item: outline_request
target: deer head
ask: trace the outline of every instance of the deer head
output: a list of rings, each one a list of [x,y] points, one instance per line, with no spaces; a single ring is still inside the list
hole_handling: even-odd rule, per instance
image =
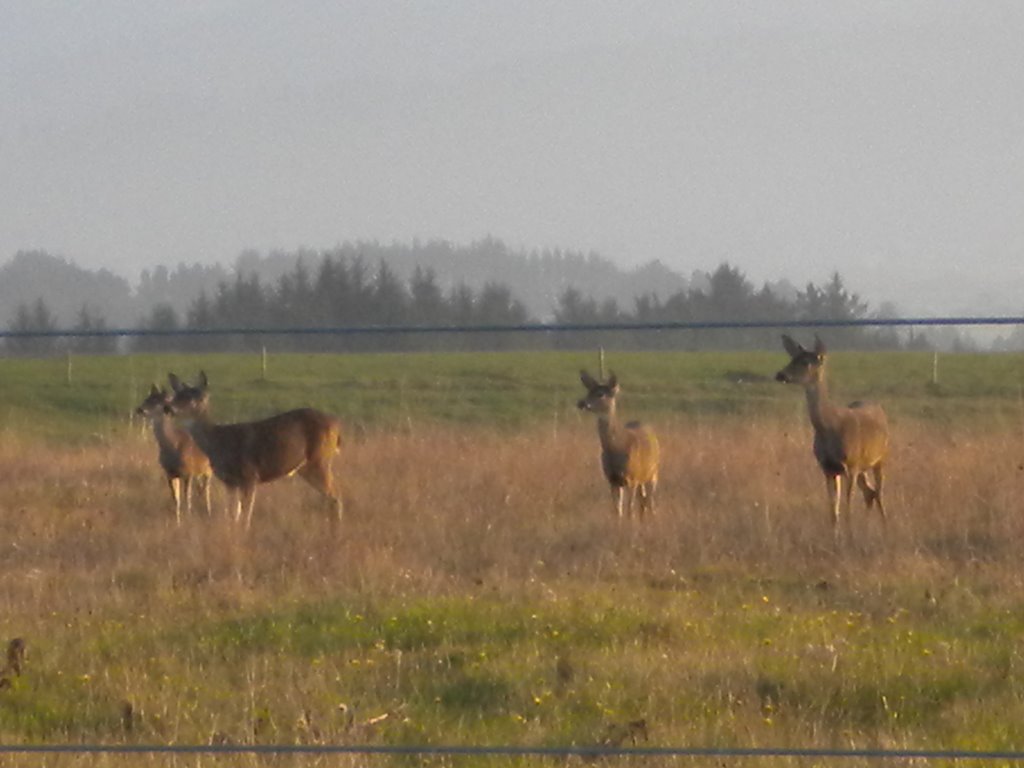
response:
[[[165,389],[159,388],[154,382],[149,393],[136,410],[136,415],[149,418],[166,412],[166,406],[171,401],[171,396]]]
[[[192,386],[186,383],[173,373],[168,373],[168,379],[174,394],[165,405],[165,413],[188,416],[205,415],[209,404],[208,381],[205,371],[200,371],[197,385]]]
[[[777,381],[805,386],[820,381],[823,376],[827,349],[821,339],[815,336],[815,345],[812,351],[806,349],[787,335],[782,335],[783,344],[791,359],[789,363],[775,375]]]
[[[580,380],[587,391],[586,396],[578,401],[577,406],[580,410],[585,410],[599,415],[613,413],[615,408],[615,399],[620,391],[615,374],[613,372],[606,382],[602,383],[593,378],[586,370],[580,370]]]

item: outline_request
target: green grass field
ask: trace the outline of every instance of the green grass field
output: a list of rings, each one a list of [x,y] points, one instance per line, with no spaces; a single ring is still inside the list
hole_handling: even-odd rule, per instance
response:
[[[1024,355],[944,355],[933,383],[931,354],[836,354],[829,364],[833,392],[840,399],[871,397],[885,404],[894,427],[885,526],[855,501],[851,543],[838,552],[832,547],[822,478],[814,463],[802,392],[770,380],[786,356],[777,354],[615,353],[608,361],[623,383],[622,416],[644,419],[659,432],[664,456],[657,516],[644,522],[613,520],[592,422],[575,410],[579,367],[596,368],[593,355],[574,353],[270,356],[264,381],[259,356],[74,358],[68,383],[66,360],[0,360],[0,640],[23,637],[28,653],[21,675],[6,670],[0,680],[1,743],[577,745],[703,746],[1024,750],[1024,583],[1018,555],[1024,536]],[[217,418],[238,421],[305,404],[335,412],[346,425],[345,447],[334,468],[346,502],[346,520],[338,527],[300,480],[285,480],[259,489],[253,529],[246,535],[224,514],[225,494],[216,487],[214,517],[195,512],[176,527],[151,436],[128,417],[153,382],[171,370],[191,379],[201,367],[209,375]],[[279,759],[299,765],[548,764],[540,758],[359,758]],[[255,757],[136,757],[130,764],[249,765]],[[62,764],[124,765],[123,757],[62,757]],[[623,758],[619,763],[672,766],[687,761]],[[770,765],[825,765],[828,761],[772,759]],[[7,765],[50,764],[21,756]]]
[[[270,355],[264,374],[260,355],[145,355],[73,358],[69,366],[67,360],[3,360],[0,426],[26,435],[66,437],[75,440],[117,431],[154,382],[165,386],[168,370],[190,380],[205,368],[218,395],[218,417],[226,421],[253,418],[305,403],[331,411],[359,428],[396,428],[410,419],[517,429],[571,413],[578,394],[577,372],[582,366],[596,371],[596,355],[564,352],[511,352],[507,353],[445,354]],[[883,401],[891,414],[940,423],[966,422],[992,424],[1021,419],[1024,411],[1024,354],[942,355],[934,382],[932,353],[888,353],[834,354],[830,368],[837,400],[866,396]],[[785,361],[784,353],[660,353],[614,353],[607,362],[623,381],[625,406],[642,414],[712,418],[720,415],[757,416],[787,413],[803,401],[771,379]]]

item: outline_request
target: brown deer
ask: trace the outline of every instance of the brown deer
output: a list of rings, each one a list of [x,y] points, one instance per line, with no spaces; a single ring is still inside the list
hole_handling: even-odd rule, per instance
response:
[[[187,385],[172,373],[168,378],[175,394],[166,408],[178,418],[210,460],[214,475],[236,494],[236,521],[240,521],[244,510],[246,530],[250,527],[257,485],[297,474],[333,503],[339,522],[342,516],[342,502],[334,487],[331,463],[340,446],[341,423],[334,416],[309,408],[293,410],[258,421],[227,424],[214,424],[209,414],[208,378],[201,371],[197,386]]]
[[[610,485],[616,516],[623,517],[623,497],[626,496],[625,507],[626,516],[631,515],[635,495],[640,494],[638,516],[642,519],[646,511],[654,512],[654,495],[658,479],[659,449],[657,438],[651,429],[636,421],[620,424],[616,416],[616,399],[620,390],[614,372],[605,383],[595,380],[587,371],[581,370],[580,379],[587,392],[586,396],[578,402],[578,408],[596,414],[601,448],[601,464]]]
[[[882,498],[883,464],[888,454],[889,432],[885,411],[875,403],[856,401],[844,407],[829,401],[825,374],[826,347],[817,336],[814,349],[809,351],[784,334],[782,343],[792,360],[776,374],[776,381],[800,385],[804,388],[811,422],[814,430],[813,452],[826,478],[829,497],[834,539],[838,540],[838,529],[841,506],[841,496],[845,496],[847,516],[846,524],[849,531],[852,487],[855,481],[861,489],[868,509],[877,503],[883,522],[887,519]],[[867,473],[870,469],[875,484],[868,482]]]
[[[209,460],[186,430],[175,424],[173,418],[164,412],[171,399],[171,394],[153,384],[149,394],[136,410],[138,415],[150,421],[159,451],[158,458],[168,483],[174,504],[177,523],[181,524],[181,508],[183,495],[187,512],[191,515],[193,480],[200,485],[204,494],[207,516],[211,512],[210,490],[211,468]]]

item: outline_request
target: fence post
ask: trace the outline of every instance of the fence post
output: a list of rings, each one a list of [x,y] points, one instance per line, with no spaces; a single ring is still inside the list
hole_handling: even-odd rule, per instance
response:
[[[66,354],[66,369],[65,374],[67,386],[72,386],[73,378],[72,354],[69,349]]]
[[[939,377],[939,354],[937,350],[933,354],[932,377],[932,385],[938,385]]]
[[[267,350],[264,344],[261,349],[261,381],[267,381]]]

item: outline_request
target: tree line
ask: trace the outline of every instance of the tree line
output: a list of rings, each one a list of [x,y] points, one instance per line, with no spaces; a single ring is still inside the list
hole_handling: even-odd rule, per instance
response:
[[[779,329],[739,329],[590,332],[568,334],[446,333],[361,334],[339,335],[315,332],[321,329],[410,326],[513,326],[540,322],[504,283],[490,282],[475,290],[461,281],[445,288],[432,268],[416,267],[405,281],[384,260],[371,267],[361,256],[324,255],[312,266],[300,258],[274,281],[261,279],[255,271],[220,280],[212,291],[202,290],[183,313],[168,302],[157,303],[139,321],[139,329],[155,333],[125,338],[102,334],[109,326],[98,308],[84,304],[71,330],[98,332],[90,336],[11,337],[5,340],[6,353],[42,355],[65,350],[78,353],[253,350],[342,351],[505,348],[510,347],[594,347],[701,349],[738,349],[774,347]],[[556,295],[549,320],[559,324],[682,323],[756,321],[784,323],[790,320],[863,320],[873,316],[866,301],[848,290],[837,272],[822,286],[809,283],[801,290],[784,283],[755,286],[738,268],[724,262],[704,279],[662,298],[650,292],[634,298],[632,307],[622,307],[615,298],[596,299],[571,286]],[[827,330],[831,347],[874,347],[928,346],[926,337],[906,337],[889,328],[843,327]],[[55,320],[42,299],[19,305],[9,328],[24,332],[57,332]],[[266,329],[260,336],[220,333],[216,331],[243,328]],[[273,329],[311,330],[303,335],[274,334]],[[205,332],[192,336],[176,333],[184,330]]]
[[[236,273],[233,279],[220,281],[212,292],[202,290],[183,314],[168,302],[158,303],[139,320],[138,329],[153,334],[128,337],[119,347],[116,336],[38,336],[6,338],[5,348],[9,353],[40,355],[64,350],[82,353],[192,351],[244,351],[263,347],[274,350],[327,351],[408,350],[418,348],[500,348],[515,343],[500,333],[471,338],[449,334],[445,339],[426,339],[423,334],[338,336],[314,331],[341,327],[448,326],[513,326],[534,320],[508,287],[493,281],[475,290],[462,282],[445,291],[432,269],[416,268],[408,281],[400,280],[385,261],[371,269],[362,258],[335,258],[327,255],[312,271],[301,259],[275,282],[265,282],[255,273]],[[58,330],[53,315],[41,298],[30,304],[20,303],[9,329],[18,332],[53,333]],[[84,304],[72,331],[103,331],[108,326],[100,313]],[[257,336],[223,333],[218,330],[237,329],[307,329],[314,333],[296,335],[267,333]],[[211,332],[200,335],[177,334],[182,330]]]
[[[559,298],[554,318],[560,323],[692,323],[766,322],[783,324],[788,321],[859,321],[880,318],[880,314],[871,312],[868,303],[847,289],[840,274],[836,273],[822,286],[809,282],[801,291],[785,283],[757,287],[735,266],[722,262],[701,285],[675,292],[664,300],[651,293],[635,297],[632,310],[622,310],[614,300],[597,301],[570,287]],[[748,349],[769,348],[778,344],[779,328],[767,328],[666,330],[650,332],[621,331],[622,336],[645,348],[704,349]],[[852,326],[829,328],[827,332],[832,347],[885,348],[928,345],[925,337],[904,338],[892,328]],[[889,306],[884,313],[895,317],[895,309]]]

